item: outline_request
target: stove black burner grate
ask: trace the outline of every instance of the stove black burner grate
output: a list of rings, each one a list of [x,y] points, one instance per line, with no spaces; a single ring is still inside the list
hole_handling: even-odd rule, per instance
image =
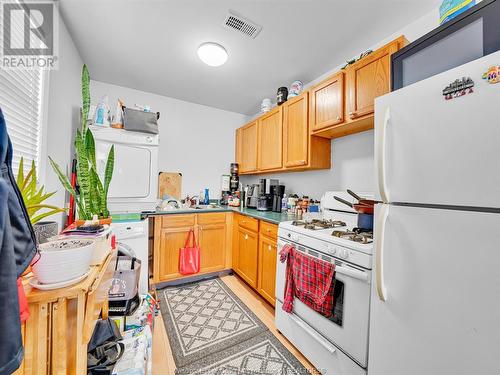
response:
[[[367,244],[373,242],[373,233],[371,230],[367,230],[362,228],[355,228],[351,231],[347,231],[335,230],[332,232],[332,236],[349,240],[360,243]]]
[[[338,220],[326,220],[314,219],[310,221],[292,221],[292,225],[295,226],[301,226],[305,228],[305,229],[314,230],[328,229],[332,228],[345,227],[346,223],[342,221]]]

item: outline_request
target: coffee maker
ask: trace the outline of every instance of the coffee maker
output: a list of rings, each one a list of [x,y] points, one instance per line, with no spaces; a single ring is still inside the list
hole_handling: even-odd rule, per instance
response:
[[[274,187],[272,209],[273,212],[282,212],[282,199],[284,195],[285,191],[285,185],[279,185]]]
[[[251,184],[253,185],[248,185],[248,192],[246,198],[246,206],[249,208],[257,208],[258,204],[259,193],[260,185],[258,184]]]
[[[260,179],[259,186],[259,195],[258,199],[257,210],[262,211],[271,211],[273,208],[273,199],[274,193],[276,189],[279,184],[279,180],[275,179]]]

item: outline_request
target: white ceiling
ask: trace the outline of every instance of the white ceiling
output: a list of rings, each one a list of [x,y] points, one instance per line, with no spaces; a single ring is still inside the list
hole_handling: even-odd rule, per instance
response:
[[[93,79],[232,111],[250,115],[258,112],[263,97],[275,98],[277,87],[288,86],[295,78],[307,83],[420,17],[436,6],[438,0],[160,0],[60,0],[61,11],[66,24],[84,60],[88,65]],[[221,26],[229,8],[263,26],[261,33],[253,40]],[[215,41],[225,46],[229,54],[229,60],[224,66],[215,68],[205,65],[197,57],[196,48],[205,41]]]

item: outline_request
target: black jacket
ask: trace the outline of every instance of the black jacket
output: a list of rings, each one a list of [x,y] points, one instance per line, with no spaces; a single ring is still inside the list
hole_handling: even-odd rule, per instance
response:
[[[19,305],[16,280],[21,275],[31,262],[37,250],[35,236],[23,201],[13,175],[11,167],[12,161],[12,145],[9,138],[3,114],[0,108],[0,318],[0,374],[10,374],[18,368],[23,358],[23,351],[21,334]]]

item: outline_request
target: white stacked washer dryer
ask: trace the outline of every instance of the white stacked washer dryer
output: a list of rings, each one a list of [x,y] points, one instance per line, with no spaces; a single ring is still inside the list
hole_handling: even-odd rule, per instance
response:
[[[295,298],[293,312],[289,314],[282,310],[283,300],[286,278],[286,263],[277,262],[276,299],[275,322],[279,331],[300,350],[303,355],[320,371],[325,374],[346,375],[366,375],[368,360],[368,341],[373,238],[372,231],[357,231],[357,214],[351,209],[335,200],[334,195],[354,203],[353,198],[344,192],[326,192],[322,198],[322,215],[321,220],[306,219],[302,221],[294,221],[284,222],[279,225],[278,237],[278,260],[280,250],[287,244],[291,244],[299,251],[312,257],[335,264],[335,302],[333,318],[326,318]],[[372,198],[372,194],[360,194],[365,198]]]
[[[155,210],[157,204],[158,174],[158,158],[159,136],[151,134],[133,132],[117,129],[92,126],[91,129],[95,138],[98,173],[103,173],[106,159],[110,148],[114,144],[115,152],[115,161],[113,177],[109,190],[108,205],[111,213],[142,213]],[[139,293],[148,293],[148,238],[149,232],[147,218],[141,220],[112,223],[111,227],[119,243],[123,243],[133,250],[136,256],[141,262],[141,273],[139,287]]]

